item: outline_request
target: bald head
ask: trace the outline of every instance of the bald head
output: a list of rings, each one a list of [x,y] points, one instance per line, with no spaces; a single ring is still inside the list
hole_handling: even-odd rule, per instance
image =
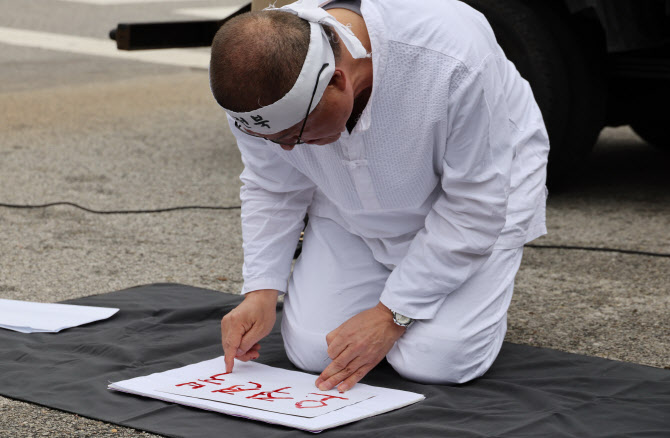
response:
[[[213,41],[210,68],[210,78],[212,91],[216,100],[222,107],[237,112],[248,112],[271,104],[282,98],[293,86],[300,72],[309,48],[310,36],[310,25],[304,20],[291,13],[272,11],[258,11],[243,14],[230,20],[219,29]],[[339,57],[339,47],[333,30],[325,26],[337,61]]]

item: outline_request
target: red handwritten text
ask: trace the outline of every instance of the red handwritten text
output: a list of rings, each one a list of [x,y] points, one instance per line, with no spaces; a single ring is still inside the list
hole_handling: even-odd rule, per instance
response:
[[[188,382],[184,383],[174,385],[176,386],[183,386],[187,385],[192,387],[192,389],[198,389],[204,387],[205,385],[200,384],[196,382]]]
[[[222,382],[226,380],[224,379],[220,379],[217,377],[225,375],[230,373],[219,373],[221,374],[216,374],[212,376],[207,379],[198,379],[199,381],[219,385],[221,384],[216,381]]]
[[[308,393],[311,395],[315,395],[324,397],[320,400],[304,400],[296,403],[295,405],[298,409],[311,408],[318,408],[327,406],[326,401],[333,399],[349,400],[347,398],[330,395],[321,394],[315,393]]]
[[[283,392],[281,390],[290,389],[290,387],[284,387],[276,390],[270,391],[264,391],[245,398],[249,399],[253,399],[269,401],[273,401],[276,399],[293,399],[293,397],[277,397],[273,396],[274,393],[288,395],[291,393]]]
[[[257,383],[253,382],[247,382],[249,383],[257,386],[254,388],[245,388],[241,387],[244,385],[239,384],[233,385],[227,388],[223,388],[216,390],[210,391],[213,392],[217,392],[232,395],[237,392],[257,390],[261,388],[261,385]]]

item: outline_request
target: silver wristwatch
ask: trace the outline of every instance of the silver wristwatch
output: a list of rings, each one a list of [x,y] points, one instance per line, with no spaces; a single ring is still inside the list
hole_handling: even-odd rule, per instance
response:
[[[393,318],[394,323],[399,326],[407,328],[413,324],[414,320],[414,319],[411,318],[391,310]]]

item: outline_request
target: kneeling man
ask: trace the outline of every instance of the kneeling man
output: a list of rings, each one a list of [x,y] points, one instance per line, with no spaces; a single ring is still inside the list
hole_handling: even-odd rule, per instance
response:
[[[274,325],[277,295],[285,293],[282,332],[288,357],[299,368],[320,374],[315,383],[321,389],[349,389],[384,358],[405,378],[428,383],[462,383],[484,374],[499,352],[506,330],[506,317],[524,244],[544,234],[548,140],[542,117],[529,86],[505,56],[484,16],[457,0],[335,0],[319,7],[316,0],[301,0],[288,6],[240,15],[222,27],[213,42],[210,75],[213,96],[226,111],[244,163],[241,212],[244,247],[244,301],[221,320],[227,372],[233,369],[233,357],[245,361],[259,357],[259,342]],[[292,257],[308,213],[302,253],[291,271]]]

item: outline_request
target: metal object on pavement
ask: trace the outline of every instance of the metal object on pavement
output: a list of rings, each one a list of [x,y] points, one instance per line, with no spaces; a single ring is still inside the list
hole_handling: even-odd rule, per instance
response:
[[[209,20],[166,22],[132,23],[119,23],[116,28],[111,30],[109,34],[110,38],[116,41],[118,50],[138,50],[171,48],[204,47],[210,46],[217,31],[226,21],[238,15],[251,10],[251,3],[245,5],[231,15],[220,20]]]

